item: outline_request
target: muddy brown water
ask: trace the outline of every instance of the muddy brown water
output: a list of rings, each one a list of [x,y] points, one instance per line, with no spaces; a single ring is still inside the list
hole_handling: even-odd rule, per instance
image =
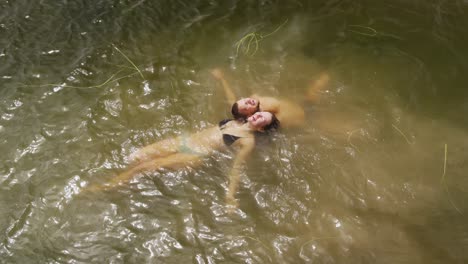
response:
[[[449,1],[243,1],[46,1],[2,0],[0,4],[0,215],[0,258],[2,263],[464,263],[468,261],[467,151],[468,145],[467,117],[468,2],[459,0]],[[290,99],[304,105],[307,122],[303,128],[282,130],[260,144],[247,164],[238,194],[240,208],[233,214],[228,214],[224,204],[228,173],[232,160],[232,153],[222,153],[206,159],[196,170],[168,171],[141,174],[127,185],[112,191],[81,193],[86,186],[104,182],[126,167],[128,155],[140,147],[161,139],[205,128],[229,116],[230,112],[220,86],[208,73],[213,67],[221,67],[239,97],[256,93]],[[325,71],[331,78],[318,103],[308,103],[304,98],[306,87]]]

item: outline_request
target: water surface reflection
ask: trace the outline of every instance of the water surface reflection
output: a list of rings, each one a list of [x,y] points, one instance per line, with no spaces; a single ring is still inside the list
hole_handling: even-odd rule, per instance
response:
[[[377,4],[370,1],[285,1],[278,3],[271,1],[217,3],[210,1],[142,1],[135,3],[101,1],[95,2],[34,3],[3,1],[0,26],[2,33],[0,54],[2,86],[0,90],[0,189],[0,254],[5,262],[61,262],[264,263],[462,263],[467,261],[466,191],[467,187],[465,153],[467,148],[466,99],[466,4],[462,1],[387,1]],[[231,216],[226,211],[224,201],[231,158],[225,152],[206,160],[201,169],[144,173],[126,186],[110,191],[83,194],[81,190],[91,184],[104,182],[127,166],[127,156],[139,147],[161,139],[208,127],[229,115],[222,91],[208,71],[214,67],[223,67],[236,92],[245,95],[255,93],[288,98],[304,105],[308,122],[302,129],[286,129],[258,147],[242,179],[239,210]],[[325,70],[331,77],[331,81],[318,104],[307,104],[303,98],[307,85]],[[237,49],[236,42],[252,31],[264,35],[254,55]]]

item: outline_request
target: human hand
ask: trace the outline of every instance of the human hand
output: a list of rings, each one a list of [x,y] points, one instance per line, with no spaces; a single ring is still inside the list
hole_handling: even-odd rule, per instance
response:
[[[223,79],[224,78],[224,74],[221,69],[217,68],[215,68],[210,71],[210,72],[214,78],[218,79],[219,80]]]

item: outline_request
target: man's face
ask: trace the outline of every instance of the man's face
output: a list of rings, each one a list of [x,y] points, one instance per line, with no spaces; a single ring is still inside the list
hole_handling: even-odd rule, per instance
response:
[[[250,116],[256,112],[258,110],[259,102],[258,100],[251,98],[244,98],[237,101],[238,106],[238,110],[240,114],[246,116]]]

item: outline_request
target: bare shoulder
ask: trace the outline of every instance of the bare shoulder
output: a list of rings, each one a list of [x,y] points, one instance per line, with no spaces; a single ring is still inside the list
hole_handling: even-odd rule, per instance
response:
[[[274,97],[268,96],[264,96],[257,94],[253,94],[249,97],[262,101],[279,101],[279,99]]]
[[[262,110],[263,111],[267,111],[275,113],[279,112],[280,108],[281,100],[278,99],[278,98],[266,96],[261,96],[257,94],[251,95],[251,97],[259,101],[260,103],[260,107]]]

